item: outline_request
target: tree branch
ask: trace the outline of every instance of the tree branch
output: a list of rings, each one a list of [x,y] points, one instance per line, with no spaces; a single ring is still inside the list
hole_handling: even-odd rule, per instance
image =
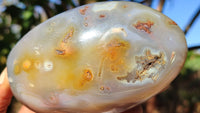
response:
[[[200,49],[200,45],[196,45],[198,46],[188,47],[189,52],[191,50],[193,50]]]
[[[161,12],[163,11],[163,7],[165,2],[165,0],[160,0],[159,4],[157,8],[158,11]]]
[[[199,8],[197,13],[195,15],[191,21],[187,26],[184,32],[186,35],[187,33],[193,24],[195,20],[196,20],[200,13],[200,8]]]

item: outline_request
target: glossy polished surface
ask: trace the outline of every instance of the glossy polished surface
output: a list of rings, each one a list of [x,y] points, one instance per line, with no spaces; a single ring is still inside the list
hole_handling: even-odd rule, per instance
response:
[[[58,113],[67,112],[90,112],[94,113],[101,112],[121,112],[142,102],[161,91],[164,88],[176,77],[184,63],[186,57],[187,49],[184,34],[174,21],[160,13],[152,9],[142,5],[130,2],[101,2],[82,6],[65,12],[56,16],[37,26],[23,37],[12,50],[9,56],[7,64],[8,68],[9,80],[14,96],[20,101],[35,111],[40,112],[54,112]]]

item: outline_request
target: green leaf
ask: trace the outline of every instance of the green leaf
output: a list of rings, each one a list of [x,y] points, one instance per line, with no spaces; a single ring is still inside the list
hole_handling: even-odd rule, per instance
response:
[[[189,52],[191,53],[188,53],[188,57],[186,63],[185,61],[185,66],[184,67],[191,70],[196,71],[200,70],[200,55],[197,54],[193,52]]]
[[[22,15],[23,15],[24,20],[27,20],[34,14],[30,11],[24,11]]]

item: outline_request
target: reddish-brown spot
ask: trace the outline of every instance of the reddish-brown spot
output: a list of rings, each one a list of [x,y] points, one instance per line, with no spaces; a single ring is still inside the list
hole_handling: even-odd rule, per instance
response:
[[[71,28],[69,32],[67,32],[63,40],[62,41],[62,42],[67,43],[68,40],[73,36],[74,32],[74,28]]]
[[[104,86],[102,86],[101,85],[100,90],[104,90]]]
[[[99,18],[104,18],[106,16],[102,14],[101,15],[100,13]]]
[[[88,23],[84,23],[85,27],[89,26],[88,25]]]
[[[148,20],[147,22],[143,22],[139,21],[135,24],[132,25],[137,29],[145,32],[149,34],[151,33],[150,27],[151,28],[153,24],[154,26],[154,23],[153,22]]]
[[[86,69],[85,69],[82,76],[83,80],[87,81],[91,81],[93,79],[93,75],[91,71],[92,70]]]
[[[81,15],[85,15],[86,12],[89,7],[90,6],[85,6],[84,8],[79,10],[79,11]]]
[[[46,102],[44,102],[48,105],[55,105],[59,103],[59,100],[57,94],[51,94],[48,98]]]
[[[175,22],[172,20],[168,22],[170,25],[177,25],[176,22]]]
[[[123,8],[127,8],[128,6],[127,5],[123,5]]]
[[[74,28],[72,26],[64,35],[60,42],[59,41],[59,45],[55,50],[55,54],[58,55],[63,56],[67,56],[73,54],[75,49],[74,48],[70,43],[71,40],[73,36],[74,32]]]
[[[75,54],[75,51],[73,47],[69,45],[60,44],[62,45],[57,49],[55,50],[56,54],[56,55],[63,56],[68,56],[73,54],[74,52]]]
[[[108,90],[110,90],[110,88],[108,87],[105,88]]]
[[[108,87],[101,86],[100,89],[101,91],[105,91],[105,90],[109,91],[111,89]]]
[[[64,50],[59,49],[61,50],[57,49],[56,50],[56,54],[61,55],[65,55],[65,50],[63,49]]]

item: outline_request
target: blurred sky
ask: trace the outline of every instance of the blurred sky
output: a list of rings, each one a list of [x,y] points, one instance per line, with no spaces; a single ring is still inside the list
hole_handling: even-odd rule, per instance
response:
[[[164,0],[166,1],[163,9],[163,13],[169,17],[177,23],[183,31],[184,31],[186,27],[190,22],[193,17],[200,8],[200,0]],[[188,47],[192,47],[195,46],[200,45],[200,15],[199,15],[190,29],[186,35],[186,39],[187,41]],[[159,0],[153,0],[152,8],[156,9],[158,5]]]

